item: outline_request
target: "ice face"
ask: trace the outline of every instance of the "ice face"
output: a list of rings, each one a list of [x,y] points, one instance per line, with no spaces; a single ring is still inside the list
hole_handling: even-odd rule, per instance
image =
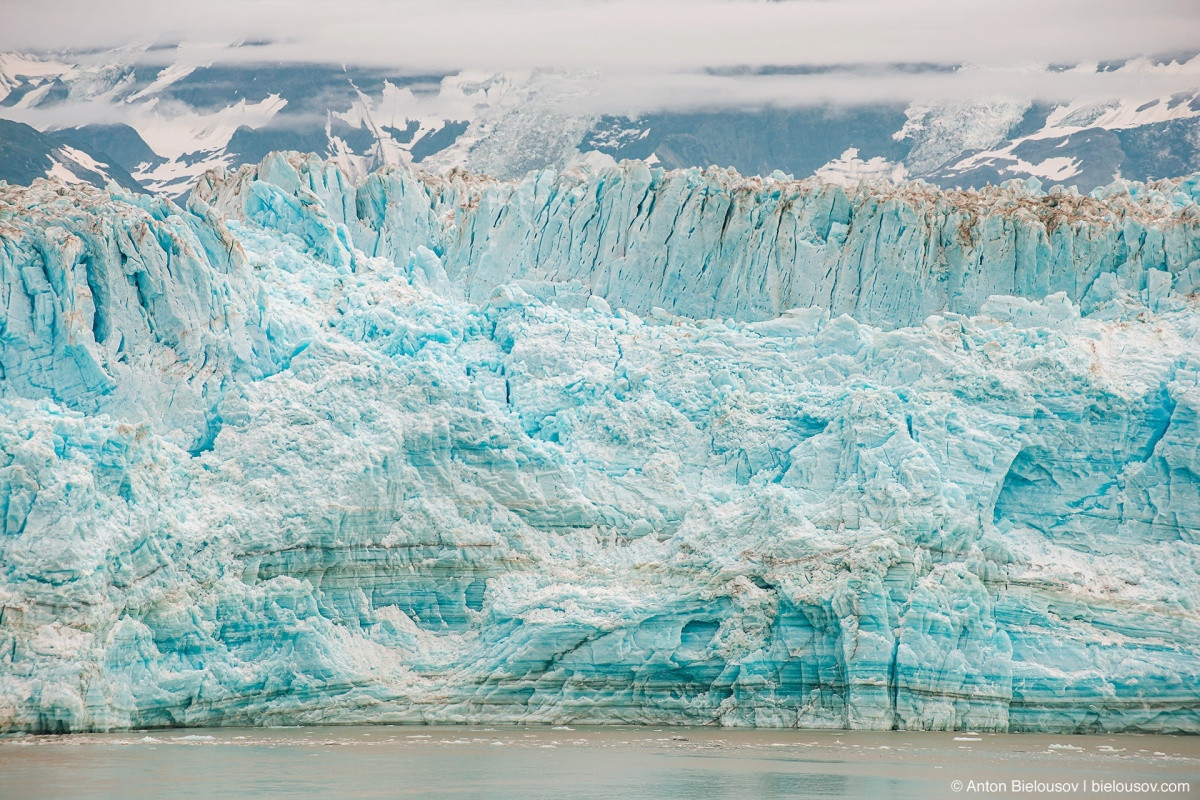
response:
[[[9,188],[0,223],[4,247],[0,254],[0,273],[4,310],[0,363],[5,395],[47,399],[87,414],[107,413],[127,418],[155,417],[162,431],[174,431],[179,441],[202,441],[207,426],[205,408],[215,403],[218,390],[231,380],[260,378],[273,368],[265,332],[260,284],[248,271],[242,249],[219,218],[184,215],[168,202],[125,193],[114,199],[98,191],[41,184],[34,189]]]
[[[855,190],[816,181],[746,178],[722,170],[665,172],[637,162],[558,173],[539,171],[518,182],[499,182],[456,173],[447,178],[384,169],[356,187],[331,163],[277,154],[223,182],[203,182],[196,196],[236,217],[297,234],[310,250],[341,266],[349,258],[347,240],[364,254],[386,257],[402,267],[421,246],[437,254],[447,274],[475,302],[485,301],[497,286],[516,281],[544,299],[595,296],[642,315],[656,307],[694,318],[772,319],[787,309],[817,306],[885,329],[913,325],[942,310],[974,315],[989,296],[1010,295],[1037,299],[1059,292],[1089,311],[1105,299],[1106,276],[1142,290],[1155,270],[1173,277],[1184,295],[1200,286],[1200,223],[1195,213],[1196,183],[1169,183],[1155,189],[1121,182],[1084,197],[1072,192],[1041,193],[1036,179],[985,192],[942,192],[927,184],[865,184]]]
[[[51,731],[151,726],[381,721],[566,721],[993,730],[1200,730],[1200,378],[1195,181],[1113,186],[1096,198],[1058,199],[1016,186],[974,199],[916,187],[898,194],[847,193],[813,184],[646,171],[634,165],[509,182],[384,172],[354,187],[332,165],[273,155],[257,168],[207,182],[185,212],[162,202],[50,185],[2,188],[0,463],[0,728]],[[793,221],[836,217],[844,229],[819,237]],[[785,217],[798,233],[764,234]]]

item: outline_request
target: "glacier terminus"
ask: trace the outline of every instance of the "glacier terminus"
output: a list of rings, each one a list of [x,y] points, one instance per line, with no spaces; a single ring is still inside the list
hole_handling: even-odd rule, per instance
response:
[[[393,722],[632,723],[1050,732],[1200,732],[1200,175],[1141,184],[1119,181],[1086,195],[1029,181],[965,192],[919,183],[843,185],[593,158],[509,181],[391,166],[359,180],[318,158],[276,152],[255,166],[208,174],[185,203],[47,181],[0,188],[0,731],[107,731],[134,727]]]

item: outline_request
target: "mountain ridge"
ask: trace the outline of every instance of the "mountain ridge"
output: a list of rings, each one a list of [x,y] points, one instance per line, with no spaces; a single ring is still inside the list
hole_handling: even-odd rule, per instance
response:
[[[1200,170],[1200,90],[1163,97],[1060,103],[991,99],[939,104],[909,102],[709,111],[670,110],[627,116],[566,110],[587,100],[587,75],[535,71],[511,74],[391,75],[385,70],[318,65],[193,65],[183,62],[139,63],[146,53],[110,53],[84,64],[11,54],[0,56],[0,114],[55,130],[87,123],[69,110],[79,103],[110,126],[116,119],[138,132],[137,156],[113,145],[119,164],[151,191],[181,198],[207,169],[254,163],[271,150],[302,149],[341,159],[360,178],[383,164],[422,163],[439,170],[459,166],[509,179],[540,168],[564,165],[592,148],[617,158],[634,157],[672,168],[726,166],[747,174],[769,174],[776,170],[802,177],[821,170],[850,182],[861,177],[921,178],[945,186],[980,186],[1028,176],[1089,190],[1119,177],[1142,181]],[[1068,68],[1138,75],[1167,71],[1200,76],[1200,56],[1190,55]],[[169,60],[171,48],[153,54]]]

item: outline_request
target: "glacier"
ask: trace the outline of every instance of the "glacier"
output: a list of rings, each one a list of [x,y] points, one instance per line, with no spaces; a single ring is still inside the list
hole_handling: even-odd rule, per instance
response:
[[[722,169],[665,171],[639,162],[584,164],[582,171],[532,173],[522,181],[496,181],[454,171],[446,178],[397,168],[379,170],[360,185],[350,185],[338,166],[312,158],[292,163],[278,155],[225,178],[205,177],[195,197],[231,216],[294,234],[317,256],[346,267],[355,253],[387,258],[400,267],[421,247],[433,251],[450,281],[461,286],[468,300],[484,302],[496,286],[508,282],[528,283],[557,295],[602,296],[611,304],[643,315],[656,307],[691,318],[769,319],[789,309],[816,306],[879,327],[912,326],[941,311],[973,315],[988,298],[1003,294],[1037,299],[1060,292],[1087,311],[1109,299],[1117,284],[1144,289],[1153,271],[1167,273],[1185,295],[1200,285],[1200,223],[1193,215],[1195,183],[1133,197],[1124,182],[1087,195],[1057,187],[1044,195],[1037,179],[1010,183],[1004,191],[946,192],[922,181],[895,187],[881,181],[850,189],[813,180],[793,181],[782,175],[747,179]]]
[[[1200,176],[1145,184],[1118,182],[1088,195],[1019,182],[980,191],[944,191],[925,184],[841,186],[712,170],[669,171],[596,159],[512,181],[388,168],[356,182],[331,161],[274,153],[256,166],[206,175],[184,207],[143,195],[47,182],[0,188],[0,731],[64,732],[142,727],[383,722],[606,722],[913,729],[1200,732]]]

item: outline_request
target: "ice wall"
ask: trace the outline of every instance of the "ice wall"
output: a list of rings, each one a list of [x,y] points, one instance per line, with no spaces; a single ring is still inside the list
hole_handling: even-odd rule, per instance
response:
[[[1200,731],[1200,308],[1188,288],[1197,268],[1167,259],[1165,272],[1122,263],[1102,270],[1080,305],[1067,290],[1029,298],[995,295],[896,329],[809,305],[772,316],[748,294],[712,295],[714,277],[671,290],[632,271],[601,298],[573,256],[576,239],[541,234],[546,254],[508,283],[488,253],[535,253],[530,230],[502,221],[574,184],[583,202],[637,167],[501,184],[458,175],[443,182],[386,172],[354,191],[332,166],[272,156],[255,172],[209,181],[185,212],[168,204],[83,190],[0,187],[4,313],[0,351],[0,729],[46,731],[156,726],[383,721],[625,722],[997,730]],[[1123,208],[1126,223],[1091,223],[1088,252],[1119,252],[1134,217],[1172,259],[1195,247],[1193,182],[1117,187],[1093,208]],[[770,182],[728,227],[750,230],[781,204]],[[622,296],[635,305],[714,303],[718,319],[622,309]],[[1040,208],[1045,197],[1006,189],[994,196]],[[954,206],[960,195],[931,195],[918,213]],[[837,197],[836,190],[779,183],[779,190]],[[663,187],[703,179],[687,173],[658,176]],[[865,203],[911,209],[909,195]],[[471,246],[468,219],[489,224]]]
[[[364,253],[404,263],[419,245],[433,251],[470,300],[484,301],[497,286],[514,280],[529,282],[550,296],[594,294],[639,314],[656,307],[694,318],[769,319],[790,308],[818,306],[886,329],[917,324],[941,310],[974,315],[988,297],[999,294],[1037,299],[1058,292],[1088,309],[1105,299],[1104,274],[1136,289],[1146,289],[1152,271],[1166,273],[1184,294],[1200,286],[1200,223],[1194,202],[1200,191],[1194,181],[1151,188],[1121,182],[1083,197],[1073,190],[1042,193],[1035,179],[981,191],[943,191],[926,184],[864,184],[853,190],[812,179],[748,178],[720,169],[667,171],[637,163],[532,173],[522,181],[501,182],[460,173],[440,177],[398,169],[378,171],[360,185],[352,185],[336,165],[310,158],[277,154],[228,178],[203,180],[196,194],[232,215],[292,229],[313,246],[348,238]]]
[[[203,442],[208,428],[205,409],[214,402],[221,386],[237,377],[260,378],[270,367],[259,283],[248,272],[242,249],[219,218],[182,215],[174,204],[129,193],[111,197],[97,190],[39,182],[34,189],[8,188],[0,198],[0,372],[5,394],[48,399],[84,413],[157,418],[167,430],[176,429],[181,441]]]

